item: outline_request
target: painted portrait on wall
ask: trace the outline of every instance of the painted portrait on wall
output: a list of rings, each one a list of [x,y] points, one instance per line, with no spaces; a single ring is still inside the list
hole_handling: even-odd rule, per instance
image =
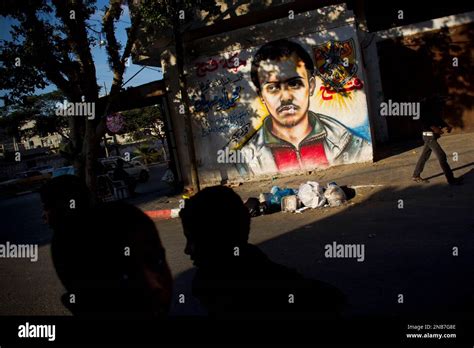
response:
[[[271,41],[261,46],[225,52],[209,57],[202,57],[193,62],[189,92],[193,114],[199,137],[197,146],[200,157],[200,171],[212,173],[216,176],[234,178],[286,172],[314,170],[340,164],[370,161],[372,157],[371,138],[363,70],[359,67],[357,40],[353,27],[337,28],[330,34],[314,33],[294,38]]]
[[[367,151],[371,151],[371,144],[365,139],[357,135],[335,118],[310,110],[310,101],[316,90],[315,66],[310,54],[298,43],[287,40],[278,40],[265,44],[259,48],[252,59],[250,75],[259,97],[268,114],[258,131],[242,146],[241,150],[249,160],[247,164],[251,172],[255,175],[276,172],[298,171],[325,167],[336,164],[357,162],[367,156]],[[339,72],[338,79],[342,79]]]

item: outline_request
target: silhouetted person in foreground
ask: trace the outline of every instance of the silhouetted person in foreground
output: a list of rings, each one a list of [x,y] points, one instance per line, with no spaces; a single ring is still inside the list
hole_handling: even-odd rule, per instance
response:
[[[185,251],[198,269],[193,282],[193,294],[208,311],[210,316],[220,318],[336,318],[344,302],[344,297],[338,290],[327,284],[317,281],[307,279],[295,271],[271,261],[259,248],[248,243],[250,224],[250,216],[240,197],[231,189],[223,186],[217,186],[204,189],[188,200],[180,213],[187,242]]]
[[[67,291],[62,297],[62,302],[74,315],[89,317],[136,318],[159,317],[166,315],[171,299],[172,278],[165,257],[165,251],[161,243],[158,232],[152,220],[136,207],[122,202],[105,203],[96,207],[91,207],[87,188],[78,177],[66,175],[52,179],[43,186],[40,192],[43,206],[45,220],[54,231],[51,247],[53,262],[59,277]]]
[[[419,159],[416,165],[413,175],[413,180],[420,183],[428,183],[429,181],[420,176],[423,171],[425,164],[428,160],[432,152],[434,152],[446,177],[449,184],[452,185],[458,185],[462,184],[462,178],[455,178],[451,169],[447,161],[447,156],[436,140],[441,137],[445,129],[449,134],[452,129],[440,116],[440,112],[443,106],[440,97],[432,97],[422,100],[421,105],[421,112],[420,116],[423,133],[424,146]]]

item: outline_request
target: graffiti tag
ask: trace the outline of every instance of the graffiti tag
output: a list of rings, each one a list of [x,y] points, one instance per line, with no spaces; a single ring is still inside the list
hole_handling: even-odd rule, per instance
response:
[[[321,95],[323,100],[332,100],[333,98],[333,94],[339,94],[344,95],[349,92],[355,90],[359,90],[363,88],[363,83],[359,78],[355,78],[354,80],[347,83],[345,87],[340,90],[336,90],[329,86],[321,86],[319,91],[323,91]]]
[[[315,63],[316,73],[326,85],[330,86],[336,90],[341,90],[348,81],[356,74],[358,67],[356,63],[356,53],[354,39],[350,39],[345,41],[336,41],[332,40],[313,48]]]
[[[236,106],[236,102],[240,97],[241,86],[234,87],[230,97],[228,92],[227,92],[226,88],[222,88],[222,96],[215,96],[211,99],[208,100],[203,93],[199,99],[194,98],[193,103],[195,110],[195,112],[199,112],[203,111],[207,113],[215,107],[215,110],[219,111],[223,110],[227,110],[235,106]]]
[[[238,53],[236,53],[227,59],[224,58],[219,60],[211,59],[205,62],[200,62],[196,63],[196,75],[199,77],[204,77],[209,72],[216,71],[219,67],[221,68],[228,69],[237,72],[241,66],[246,66],[247,62],[246,60],[243,60],[238,57]]]
[[[250,129],[251,124],[248,122],[232,134],[231,138],[230,139],[225,146],[229,146],[230,144],[234,142],[237,143],[245,136],[246,136]]]
[[[246,110],[242,110],[237,112],[231,113],[227,116],[221,117],[216,120],[211,120],[207,119],[203,121],[202,132],[202,137],[205,137],[212,133],[226,133],[230,130],[235,128],[240,127],[244,124],[250,113]]]
[[[212,81],[208,80],[205,82],[200,81],[199,84],[199,88],[201,92],[201,93],[205,93],[211,88],[222,86],[225,86],[232,83],[236,83],[242,80],[243,79],[243,75],[242,73],[238,73],[236,79],[231,79],[228,77],[224,78],[220,78]]]

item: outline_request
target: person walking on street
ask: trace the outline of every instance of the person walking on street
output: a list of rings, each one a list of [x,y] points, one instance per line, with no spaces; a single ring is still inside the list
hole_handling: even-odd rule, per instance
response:
[[[439,114],[442,106],[439,97],[425,98],[421,104],[421,112],[420,117],[422,125],[424,146],[419,159],[416,165],[413,175],[413,180],[420,183],[428,183],[429,181],[420,176],[423,171],[424,167],[432,152],[434,152],[437,157],[441,167],[450,185],[458,185],[462,184],[462,178],[455,178],[451,169],[448,163],[446,154],[437,141],[444,132],[451,133],[452,128],[442,120]]]

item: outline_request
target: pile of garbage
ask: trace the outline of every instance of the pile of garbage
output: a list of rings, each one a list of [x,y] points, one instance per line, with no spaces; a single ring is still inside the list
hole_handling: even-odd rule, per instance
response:
[[[285,212],[291,212],[300,213],[305,210],[310,208],[333,207],[339,206],[346,202],[347,198],[343,189],[334,182],[328,183],[326,187],[321,186],[318,182],[309,181],[300,185],[298,189],[286,188],[283,189],[277,186],[273,186],[269,192],[261,193],[258,199],[254,197],[249,198],[245,203],[252,217],[269,214],[280,211]]]

